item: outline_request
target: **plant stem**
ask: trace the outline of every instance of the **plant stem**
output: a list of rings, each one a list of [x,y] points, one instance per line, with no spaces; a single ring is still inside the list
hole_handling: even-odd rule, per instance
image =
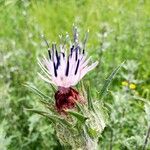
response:
[[[149,126],[145,140],[143,147],[143,149],[141,150],[145,150],[146,148],[146,146],[148,142],[148,140],[150,136],[150,126]]]
[[[113,130],[111,128],[110,135],[110,150],[112,150],[113,144],[112,146],[113,138]]]

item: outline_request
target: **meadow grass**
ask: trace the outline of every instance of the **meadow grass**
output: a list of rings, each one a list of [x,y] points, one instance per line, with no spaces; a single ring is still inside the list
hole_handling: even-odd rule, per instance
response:
[[[73,24],[77,25],[79,29],[81,39],[83,39],[85,33],[89,28],[89,37],[87,46],[87,50],[94,60],[99,60],[100,64],[97,68],[84,78],[85,85],[89,82],[93,97],[97,98],[95,93],[100,91],[106,78],[112,71],[116,67],[124,61],[127,62],[125,67],[119,72],[109,88],[111,92],[102,100],[106,106],[109,113],[108,124],[101,136],[100,141],[100,149],[142,149],[149,123],[146,115],[149,111],[148,99],[150,99],[150,58],[150,0],[128,0],[124,1],[116,0],[82,0],[78,1],[72,0],[34,0],[30,1],[16,0],[2,0],[0,3],[0,89],[0,149],[4,150],[9,149],[13,150],[48,149],[60,148],[59,142],[55,136],[54,130],[48,121],[35,114],[30,113],[24,108],[41,108],[37,97],[23,85],[27,82],[32,82],[40,89],[44,90],[48,95],[53,96],[51,87],[42,81],[37,75],[39,68],[37,64],[37,58],[47,53],[47,48],[41,37],[43,33],[49,42],[60,42],[58,37],[61,33],[64,37],[67,31],[71,36]],[[136,86],[135,90],[125,90],[121,83],[129,78]],[[146,99],[146,102],[135,100],[130,97],[135,95]],[[150,145],[147,144],[147,149],[150,149]]]

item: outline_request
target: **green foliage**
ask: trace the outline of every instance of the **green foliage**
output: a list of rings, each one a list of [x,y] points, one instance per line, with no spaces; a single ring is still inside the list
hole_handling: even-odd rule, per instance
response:
[[[86,48],[90,55],[95,59],[100,61],[100,65],[93,71],[84,78],[85,92],[89,91],[90,95],[85,95],[88,99],[89,108],[97,106],[97,100],[102,104],[94,109],[98,112],[91,114],[88,109],[86,114],[83,114],[83,107],[78,104],[77,108],[80,113],[80,117],[93,118],[93,124],[97,116],[103,115],[101,109],[107,111],[110,117],[106,116],[107,125],[99,139],[99,145],[100,149],[142,149],[145,142],[145,138],[147,134],[149,123],[150,75],[149,55],[150,49],[150,32],[149,28],[150,22],[150,0],[129,0],[123,1],[117,0],[101,1],[82,0],[78,1],[72,0],[36,0],[1,0],[0,3],[0,96],[0,149],[21,150],[44,149],[42,150],[53,149],[67,149],[60,145],[51,122],[47,119],[26,110],[32,108],[36,110],[48,111],[52,111],[56,113],[54,109],[53,88],[48,84],[44,83],[37,76],[37,72],[40,72],[37,60],[38,55],[47,54],[47,48],[41,36],[43,32],[47,39],[50,43],[54,41],[59,42],[58,35],[68,32],[70,34],[74,22],[80,29],[81,39],[83,39],[85,31],[89,30],[89,39]],[[111,71],[125,60],[128,60],[119,71],[108,88],[111,92],[106,95],[100,101],[99,94]],[[97,137],[97,132],[92,126],[89,130],[84,129],[88,134],[87,139],[92,143],[91,137]],[[39,97],[32,93],[29,89],[24,86],[28,81],[34,85],[29,84],[33,92],[40,94]],[[68,140],[70,136],[69,132],[62,131],[59,125],[56,130],[60,131],[62,138],[64,134],[68,135]],[[130,84],[136,85],[136,89],[130,89]],[[145,148],[150,149],[149,139]],[[123,81],[127,82],[127,86],[120,85]],[[98,126],[101,120],[97,121]],[[82,92],[84,90],[79,86]],[[88,118],[85,122],[89,122]],[[71,140],[67,142],[75,142]],[[76,114],[76,120],[78,115]]]
[[[150,101],[149,103],[145,103],[145,108],[144,106],[145,110],[146,115],[147,123],[150,127]]]
[[[5,129],[7,125],[7,122],[4,120],[3,120],[0,125],[0,149],[5,150],[7,150],[7,146],[11,143],[11,137],[6,137],[6,131],[5,130],[7,129]]]
[[[122,67],[123,63],[117,67],[109,76],[106,80],[104,84],[100,93],[100,98],[104,98],[102,97],[105,96],[105,92],[106,93],[111,82],[113,78],[117,73],[121,67]]]
[[[32,109],[26,109],[35,113],[36,113],[45,117],[52,123],[53,123],[53,128],[54,128],[58,139],[61,144],[66,147],[72,147],[72,149],[82,148],[87,149],[92,149],[94,150],[97,146],[98,138],[103,130],[105,126],[105,119],[106,119],[104,115],[103,110],[101,107],[101,102],[92,100],[90,93],[90,91],[87,91],[87,97],[84,97],[85,101],[86,99],[90,99],[86,101],[88,102],[83,104],[77,103],[77,109],[73,110],[66,110],[65,114],[61,115],[57,113],[55,109],[50,107],[52,103],[51,100],[49,103],[46,99],[50,98],[45,95],[39,90],[32,85],[29,86],[29,83],[28,87],[33,90],[36,94],[45,99],[41,101],[42,103],[47,109],[43,111],[44,110]],[[33,131],[33,126],[35,121],[34,116],[30,118],[32,119],[30,126],[29,131],[32,129]],[[90,106],[89,108],[89,102],[91,107],[92,105],[92,110]],[[86,93],[86,91],[83,92]]]
[[[108,143],[102,140],[101,146],[103,146],[103,143],[106,148],[112,147],[110,148],[118,149],[122,148],[129,149],[142,149],[145,142],[145,137],[147,133],[147,128],[149,127],[148,120],[149,116],[148,112],[150,107],[149,104],[149,100],[139,97],[139,93],[129,85],[136,83],[137,87],[139,82],[134,82],[138,80],[136,80],[135,72],[138,70],[133,68],[137,68],[136,64],[134,61],[127,61],[124,65],[125,70],[121,72],[122,78],[125,77],[126,83],[127,84],[122,84],[122,88],[119,90],[111,92],[112,96],[113,99],[112,104],[109,109],[110,109],[110,115],[109,126],[105,133],[104,134],[105,136],[110,138],[110,142]],[[128,63],[131,62],[131,66],[136,66],[131,69],[130,67],[126,67],[130,64]],[[131,78],[126,78],[126,77],[130,77]],[[149,146],[147,142],[148,148]],[[144,110],[145,107],[145,112]]]

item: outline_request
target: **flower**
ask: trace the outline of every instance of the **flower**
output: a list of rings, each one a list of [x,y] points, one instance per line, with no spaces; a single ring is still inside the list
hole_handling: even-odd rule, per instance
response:
[[[90,61],[91,57],[88,58],[87,54],[85,51],[85,45],[87,37],[85,39],[84,44],[80,47],[78,40],[78,35],[76,27],[74,30],[74,41],[71,46],[69,50],[63,45],[63,47],[60,43],[59,49],[56,45],[57,44],[52,44],[52,48],[48,48],[48,53],[49,57],[48,59],[44,57],[42,63],[39,59],[39,64],[44,73],[45,73],[46,77],[39,73],[39,76],[45,81],[58,87],[58,91],[55,94],[56,103],[56,107],[60,112],[64,109],[73,108],[75,105],[75,101],[79,100],[80,96],[79,92],[72,88],[74,86],[90,71],[95,68],[98,64],[98,62],[93,63],[90,65],[88,65]]]
[[[123,81],[122,84],[122,86],[128,86],[128,82],[127,81]]]
[[[132,83],[129,85],[129,87],[132,91],[133,90],[136,88],[136,85]]]
[[[123,81],[122,83],[122,87],[123,86],[130,88],[128,89],[135,90],[136,86],[134,83],[130,83],[127,81]]]

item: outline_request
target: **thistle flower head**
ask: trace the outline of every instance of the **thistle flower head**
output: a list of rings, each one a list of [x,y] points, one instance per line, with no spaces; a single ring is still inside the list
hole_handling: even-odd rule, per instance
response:
[[[42,91],[38,90],[35,86],[31,85],[27,85],[30,89],[36,93],[41,97],[40,101],[44,106],[45,111],[41,110],[41,111],[34,109],[29,109],[32,111],[46,117],[50,120],[61,145],[65,148],[76,149],[85,149],[96,150],[98,147],[98,143],[100,134],[104,128],[105,124],[106,118],[103,111],[102,112],[103,107],[103,103],[98,104],[100,101],[95,99],[95,100],[92,99],[89,85],[85,85],[88,87],[84,87],[84,84],[81,84],[82,93],[76,90],[73,86],[75,86],[86,74],[97,66],[98,62],[90,64],[90,56],[89,59],[85,50],[85,44],[87,40],[87,33],[86,35],[83,44],[79,44],[78,37],[77,28],[74,28],[74,39],[69,48],[64,45],[60,44],[59,47],[54,44],[53,43],[51,49],[46,39],[45,41],[48,47],[48,58],[44,57],[42,61],[39,60],[38,63],[42,70],[42,74],[38,73],[40,77],[47,82],[56,86],[57,86],[57,92],[56,89],[54,94],[55,102],[55,107],[52,108],[53,102],[49,95],[45,95]],[[105,83],[100,94],[101,98],[105,92],[108,88],[110,82],[120,67],[120,66],[114,70]],[[75,110],[69,110],[75,107],[77,106]]]
[[[47,77],[46,79],[43,75],[39,74],[41,78],[47,82],[48,82],[57,86],[57,87],[61,87],[68,88],[76,85],[86,74],[97,66],[98,62],[92,63],[90,66],[89,64],[91,57],[88,58],[86,53],[85,51],[85,47],[86,37],[82,45],[83,46],[79,45],[78,40],[78,35],[76,27],[74,30],[74,41],[71,45],[70,49],[68,51],[65,47],[65,45],[61,45],[58,47],[57,48],[56,44],[52,44],[52,48],[48,48],[49,59],[44,58],[42,63],[39,60],[39,63],[42,68],[46,73]]]
[[[39,74],[40,77],[47,82],[51,84],[53,84],[58,87],[58,91],[55,93],[56,107],[59,112],[62,112],[63,110],[73,108],[75,105],[75,101],[80,101],[81,97],[79,93],[79,92],[72,88],[72,86],[75,86],[86,74],[97,66],[98,62],[93,63],[89,65],[89,64],[91,57],[88,58],[87,54],[85,51],[85,44],[87,40],[87,35],[86,33],[85,39],[82,45],[79,44],[78,39],[78,35],[77,28],[74,28],[74,40],[69,49],[67,49],[65,45],[60,44],[59,48],[58,46],[57,48],[56,44],[52,44],[52,47],[50,48],[48,43],[47,42],[48,48],[48,59],[44,57],[43,62],[39,61],[39,64],[44,73],[45,73],[46,77],[41,74]]]

